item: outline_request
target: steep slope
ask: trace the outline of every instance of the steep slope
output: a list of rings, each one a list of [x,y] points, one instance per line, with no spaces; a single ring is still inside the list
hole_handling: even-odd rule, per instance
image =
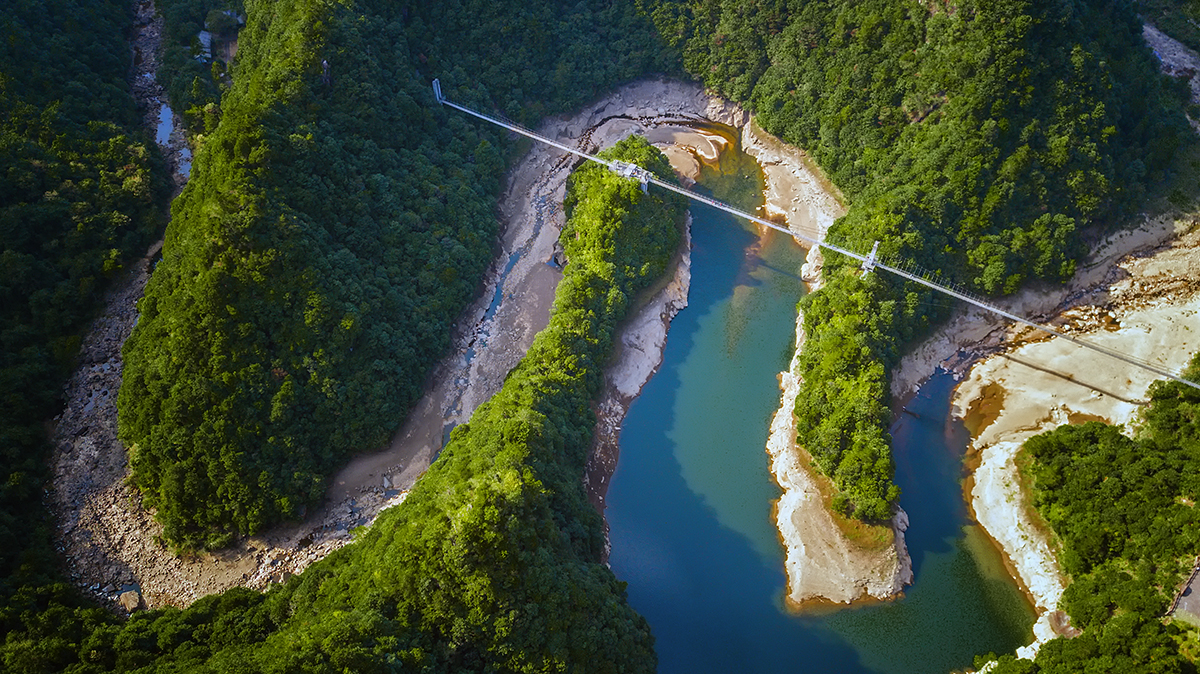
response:
[[[141,256],[162,226],[166,194],[161,156],[139,127],[139,117],[125,79],[130,59],[122,37],[132,24],[128,4],[122,1],[14,0],[0,14],[0,633],[9,634],[53,604],[75,606],[80,602],[57,576],[50,521],[43,506],[47,458],[46,422],[58,412],[62,383],[76,360],[81,333],[107,283],[125,271],[124,266]],[[25,655],[52,661],[63,655],[64,642],[51,636],[2,660],[5,671],[22,671]]]
[[[600,517],[587,501],[582,477],[595,423],[594,406],[617,327],[638,293],[660,277],[679,242],[686,215],[684,199],[657,191],[645,195],[636,181],[620,178],[597,165],[587,165],[573,175],[567,200],[568,224],[561,238],[568,260],[549,324],[498,393],[452,434],[449,445],[401,506],[388,510],[356,541],[264,595],[240,588],[200,600],[189,608],[137,613],[126,623],[95,621],[64,641],[80,655],[71,672],[136,671],[376,672],[549,671],[646,672],[655,670],[653,643],[647,623],[625,603],[624,586],[602,562],[603,532]],[[640,138],[620,142],[607,156],[641,164],[666,180],[673,174],[665,158]],[[51,625],[38,622],[8,636],[3,656],[34,649]]]

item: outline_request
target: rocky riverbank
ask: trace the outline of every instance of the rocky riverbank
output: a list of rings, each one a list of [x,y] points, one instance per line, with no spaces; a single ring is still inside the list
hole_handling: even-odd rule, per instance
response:
[[[803,317],[798,314],[796,326],[796,350],[788,370],[780,374],[781,406],[772,419],[767,446],[770,470],[783,492],[774,509],[776,523],[785,551],[785,568],[788,578],[787,602],[795,608],[814,601],[849,603],[865,597],[884,599],[897,596],[913,580],[912,567],[903,535],[908,523],[907,515],[900,509],[893,520],[889,540],[868,545],[850,539],[835,521],[819,485],[820,478],[803,449],[795,445],[796,431],[793,409],[799,388],[798,358],[804,344]],[[788,146],[763,131],[752,120],[741,127],[743,148],[762,165],[766,184],[764,210],[768,216],[784,222],[804,245],[813,240],[823,240],[831,224],[846,212],[840,194],[802,150]],[[819,285],[822,259],[819,248],[811,245],[801,275],[812,292]]]
[[[104,299],[105,309],[83,338],[78,369],[64,386],[65,410],[54,422],[51,433],[53,484],[47,498],[57,517],[56,544],[66,562],[68,576],[97,599],[128,612],[143,606],[142,588],[135,567],[96,541],[123,540],[129,531],[149,527],[156,535],[158,531],[125,482],[128,471],[125,451],[116,438],[116,397],[121,377],[121,348],[137,320],[136,302],[141,296],[163,242],[153,244],[142,259],[130,265],[124,277],[116,280]],[[133,63],[129,76],[130,86],[148,132],[153,135],[168,165],[173,197],[183,189],[190,169],[190,151],[181,128],[176,127],[162,87],[154,78],[161,55],[164,24],[150,0],[134,2],[134,34],[131,40]]]
[[[1096,420],[1128,425],[1136,421],[1149,384],[1159,376],[1029,328],[1017,327],[977,308],[962,310],[904,360],[893,374],[892,393],[899,398],[909,395],[938,367],[965,379],[954,395],[955,414],[965,420],[974,437],[969,451],[979,464],[969,482],[968,500],[975,516],[1001,550],[1038,611],[1033,643],[1017,652],[1031,658],[1041,644],[1059,634],[1072,634],[1066,616],[1056,609],[1066,583],[1054,553],[1054,543],[1030,506],[1014,460],[1025,439],[1063,424]],[[1172,371],[1180,371],[1200,345],[1200,232],[1194,231],[1200,220],[1194,213],[1147,217],[1138,227],[1109,236],[1096,245],[1070,282],[1062,286],[1028,289],[995,303],[1005,310]],[[1188,80],[1195,102],[1200,101],[1200,57],[1147,23],[1143,34],[1161,60],[1164,73]]]
[[[674,272],[667,284],[652,294],[649,300],[629,317],[620,329],[612,361],[605,374],[605,388],[596,407],[597,425],[584,478],[589,500],[603,514],[608,486],[619,459],[619,437],[622,423],[631,404],[661,365],[670,322],[687,304],[691,276],[690,261],[691,241],[690,237],[691,219],[689,215],[680,250],[673,263]],[[606,557],[609,544],[606,539]]]
[[[767,447],[772,473],[784,492],[775,508],[777,525],[786,549],[785,567],[788,579],[787,603],[796,608],[817,600],[839,603],[849,603],[863,598],[886,599],[894,597],[913,581],[912,562],[903,536],[908,524],[907,514],[900,508],[892,521],[891,540],[880,546],[865,546],[850,540],[835,522],[808,456],[797,446],[794,407],[801,381],[797,371],[800,352],[805,340],[802,314],[796,323],[796,352],[787,371],[780,374],[780,385],[783,393],[780,408],[774,415]]]
[[[177,196],[186,183],[190,173],[192,152],[182,126],[175,114],[169,107],[166,92],[156,78],[163,48],[164,19],[156,12],[153,0],[135,0],[134,5],[134,35],[131,41],[133,53],[133,63],[130,79],[131,90],[141,112],[145,128],[153,134],[167,162],[173,187],[172,196]]]
[[[136,321],[135,305],[149,275],[148,257],[108,299],[106,312],[85,338],[83,364],[67,387],[68,407],[57,423],[53,504],[60,522],[59,543],[74,581],[114,601],[124,594],[126,607],[185,605],[202,596],[238,585],[260,588],[303,570],[307,565],[352,540],[352,529],[370,524],[382,509],[396,504],[437,455],[450,428],[463,421],[501,386],[508,371],[524,354],[536,333],[546,325],[560,272],[557,239],[564,220],[559,206],[574,159],[552,148],[536,146],[511,170],[499,207],[502,219],[502,252],[488,274],[484,290],[456,327],[453,352],[432,373],[426,394],[388,448],[356,459],[334,477],[324,506],[310,512],[305,522],[282,526],[218,552],[177,558],[159,540],[160,529],[127,483],[126,449],[116,440],[115,396],[120,384],[120,348]],[[714,161],[727,140],[694,127],[713,121],[747,128],[748,115],[691,84],[662,80],[647,80],[622,88],[578,115],[547,121],[540,132],[594,152],[635,131],[667,149],[678,171],[695,178],[701,161]],[[659,364],[668,321],[686,302],[689,267],[686,250],[679,255],[675,275],[625,326],[617,365],[608,373],[609,391],[601,407],[600,434],[613,449],[626,406]],[[153,71],[161,25],[153,14],[139,19],[140,71],[132,75],[143,91],[148,123],[159,126],[163,94],[144,73]],[[588,469],[587,484],[599,505],[616,459],[615,451],[599,451]],[[178,155],[178,134],[168,134],[166,149]],[[782,172],[774,184],[784,193],[788,178]],[[790,207],[779,201],[781,210],[805,206],[791,196]]]
[[[1042,332],[1018,326],[973,307],[964,309],[904,359],[893,374],[893,394],[899,398],[912,394],[928,374],[942,368],[963,380],[954,395],[954,412],[974,433],[968,452],[979,465],[970,479],[967,498],[975,518],[1000,547],[1014,575],[1038,610],[1034,643],[1019,652],[1028,658],[1048,639],[1071,632],[1066,617],[1056,609],[1066,583],[1046,533],[1033,516],[1016,470],[1015,455],[1026,438],[1064,424],[1096,419],[1124,425],[1134,421],[1154,374],[1059,339],[1050,339]],[[1032,288],[996,302],[1001,308],[1075,336],[1129,354],[1170,370],[1179,370],[1200,344],[1200,275],[1200,232],[1192,232],[1199,221],[1194,215],[1149,217],[1138,228],[1114,234],[1100,242],[1069,283],[1058,287]]]
[[[1029,495],[1023,490],[1015,459],[1025,439],[1065,424],[1097,420],[1129,426],[1136,422],[1150,384],[1160,376],[1061,339],[1048,340],[1024,330],[1012,330],[999,345],[997,353],[974,364],[954,396],[955,415],[965,419],[975,435],[969,451],[979,456],[980,466],[976,469],[969,499],[977,520],[1000,545],[1039,610],[1034,643],[1018,653],[1030,658],[1040,644],[1067,630],[1066,617],[1055,610],[1066,584],[1054,553],[1054,544],[1029,504]],[[1180,371],[1200,347],[1200,231],[1190,231],[1164,245],[1132,252],[1109,267],[1104,280],[1085,289],[1050,315],[1050,321],[1059,329],[1076,337],[1140,359],[1168,371]],[[1191,217],[1176,222],[1180,229],[1190,229],[1197,223]]]

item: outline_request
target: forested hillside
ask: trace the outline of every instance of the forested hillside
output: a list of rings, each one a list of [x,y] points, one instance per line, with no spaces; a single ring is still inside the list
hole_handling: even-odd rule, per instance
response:
[[[182,115],[185,126],[194,133],[204,133],[213,131],[220,120],[220,100],[229,83],[229,64],[216,53],[204,59],[198,34],[207,28],[210,35],[219,41],[235,40],[240,26],[236,18],[244,15],[243,0],[155,0],[155,8],[163,18],[165,30],[163,36],[162,54],[156,77],[167,92],[171,108]]]
[[[1139,3],[1141,12],[1158,28],[1194,50],[1200,50],[1200,4],[1194,0],[1141,0]]]
[[[497,227],[492,210],[508,147],[501,135],[437,108],[428,85],[436,74],[453,97],[529,119],[579,104],[617,82],[668,65],[650,26],[623,3],[579,3],[565,11],[553,2],[288,2],[248,1],[231,88],[221,101],[221,121],[197,155],[192,180],[174,206],[163,257],[141,303],[141,321],[125,347],[125,373],[119,400],[121,437],[130,448],[135,481],[175,546],[215,547],[301,513],[324,496],[326,477],[352,453],[381,447],[421,393],[426,372],[447,349],[452,322],[472,297],[491,255]],[[595,20],[599,31],[576,31]]]
[[[49,671],[48,662],[36,659],[37,645],[54,634],[65,652],[78,655],[71,671],[354,672],[566,671],[653,672],[656,662],[648,624],[625,603],[624,586],[601,561],[603,524],[584,494],[582,475],[596,420],[591,408],[602,384],[616,326],[638,293],[661,275],[678,244],[687,208],[681,197],[657,191],[644,195],[638,183],[589,164],[573,174],[567,198],[568,222],[561,239],[569,261],[555,298],[551,319],[498,394],[476,411],[469,423],[456,428],[446,449],[401,505],[385,512],[357,541],[264,595],[241,589],[203,599],[189,608],[138,613],[125,624],[93,620],[68,633],[46,621],[29,621],[24,630],[9,635],[3,651],[5,662],[22,664],[22,671]],[[664,157],[640,138],[620,142],[607,156],[641,164],[666,180],[674,177]]]
[[[1060,546],[1059,559],[1071,579],[1060,605],[1083,635],[1071,639],[1058,638],[1044,645],[1033,662],[1005,656],[992,674],[1019,674],[1091,672],[1195,672],[1194,663],[1180,653],[1184,632],[1191,632],[1192,659],[1195,655],[1196,629],[1175,621],[1164,624],[1161,618],[1200,548],[1200,514],[1195,505],[1200,498],[1200,391],[1178,383],[1164,381],[1153,384],[1141,426],[1131,439],[1121,428],[1093,422],[1080,426],[1064,426],[1028,440],[1022,450],[1025,455],[1024,473],[1033,480],[1033,503],[1053,531]],[[1191,377],[1200,376],[1200,357],[1192,362]]]
[[[666,39],[683,52],[686,69],[710,86],[750,105],[763,128],[810,152],[852,202],[849,212],[830,229],[829,240],[866,253],[878,239],[881,256],[926,270],[982,294],[1008,294],[1030,280],[1060,281],[1070,276],[1084,249],[1081,233],[1096,225],[1116,222],[1137,210],[1147,185],[1161,181],[1174,149],[1189,138],[1179,95],[1157,72],[1156,63],[1141,39],[1140,21],[1129,3],[1101,0],[1037,2],[1018,0],[915,3],[898,0],[784,2],[780,0],[640,0]],[[865,520],[887,519],[897,495],[889,446],[889,373],[906,347],[946,311],[927,291],[875,273],[861,280],[849,261],[832,254],[826,259],[825,288],[802,299],[807,340],[801,360],[802,389],[796,403],[798,439],[841,490],[834,505]]]
[[[1157,74],[1129,5],[1099,0],[985,2],[666,0],[615,1],[248,0],[231,81],[188,60],[199,15],[234,5],[168,0],[170,89],[205,113],[188,120],[206,133],[127,349],[119,419],[137,484],[178,548],[213,547],[301,513],[324,494],[324,480],[350,454],[379,446],[402,421],[493,252],[495,195],[513,147],[499,132],[437,109],[427,86],[436,75],[452,97],[526,121],[580,106],[621,81],[676,67],[661,34],[700,80],[751,106],[766,129],[811,151],[854,204],[830,234],[839,243],[920,264],[983,292],[1010,292],[1028,279],[1062,279],[1082,252],[1081,230],[1131,213],[1185,136],[1178,98]],[[0,17],[0,391],[0,667],[6,671],[128,671],[651,670],[655,662],[647,624],[624,603],[624,587],[599,561],[601,522],[583,497],[580,474],[594,421],[590,407],[616,324],[634,294],[660,272],[675,246],[683,207],[593,167],[573,177],[563,242],[570,258],[551,321],[500,393],[463,426],[403,506],[390,511],[355,543],[266,594],[237,589],[182,610],[143,612],[124,623],[84,602],[58,576],[41,495],[46,481],[44,428],[101,288],[153,238],[164,188],[159,158],[139,130],[127,87],[129,4],[112,0],[16,0]],[[1132,442],[1093,426],[1047,442],[1046,463],[1085,477],[1097,469],[1078,447],[1099,446],[1106,461],[1130,465],[1129,493],[1116,538],[1062,528],[1080,589],[1068,594],[1086,637],[1046,648],[1036,668],[1127,652],[1175,664],[1170,629],[1147,617],[1160,607],[1180,550],[1195,545],[1189,394],[1158,387],[1149,435]],[[838,506],[866,520],[886,519],[896,495],[886,432],[888,373],[903,348],[939,317],[928,295],[875,274],[861,281],[842,260],[829,259],[826,289],[803,300],[808,337],[799,404],[801,439],[841,489]],[[1046,513],[1106,511],[1087,483],[1044,486]],[[661,155],[630,141],[617,154],[669,175]]]
[[[67,586],[57,583],[57,562],[50,538],[52,525],[41,503],[48,476],[46,422],[59,412],[62,383],[76,362],[81,334],[107,284],[141,256],[164,222],[166,191],[161,158],[143,131],[126,80],[131,58],[123,37],[133,21],[125,0],[13,0],[0,13],[0,634],[10,634],[26,617],[37,619],[51,597],[72,607],[78,600]],[[51,653],[57,646],[52,638],[35,647]],[[5,658],[0,669],[20,672]]]

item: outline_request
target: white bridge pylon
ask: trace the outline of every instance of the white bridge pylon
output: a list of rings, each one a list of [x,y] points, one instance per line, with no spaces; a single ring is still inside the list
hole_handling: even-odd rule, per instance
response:
[[[994,314],[1158,375],[1200,390],[1200,384],[1152,363],[1107,347],[1080,339],[1045,325],[1037,323],[999,308],[970,293],[949,287],[916,273],[878,259],[878,240],[869,255],[864,255],[840,246],[807,236],[765,219],[739,210],[727,204],[660,179],[642,167],[624,162],[604,159],[545,137],[512,122],[503,120],[453,102],[443,95],[439,80],[435,79],[432,85],[437,102],[493,124],[582,158],[605,166],[620,176],[639,180],[644,191],[651,184],[706,204],[735,216],[784,233],[799,241],[855,259],[863,263],[861,276],[865,277],[872,270],[881,269],[900,277],[962,301]]]

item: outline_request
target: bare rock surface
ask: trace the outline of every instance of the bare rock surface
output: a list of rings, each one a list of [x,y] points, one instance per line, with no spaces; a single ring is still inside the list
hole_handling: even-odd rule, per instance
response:
[[[1088,258],[1080,265],[1074,277],[1065,284],[1057,286],[1040,285],[1028,288],[1007,297],[990,300],[995,307],[1036,322],[1050,322],[1052,317],[1072,307],[1094,305],[1102,302],[1108,293],[1107,285],[1129,273],[1117,263],[1130,254],[1164,246],[1192,225],[1192,219],[1164,215],[1145,219],[1139,227],[1115,233],[1096,244]],[[914,392],[938,367],[960,378],[975,361],[998,350],[1012,336],[1028,328],[1013,327],[1013,322],[965,303],[945,324],[906,355],[892,373],[891,393],[900,400]]]
[[[1186,46],[1162,32],[1147,22],[1143,27],[1143,37],[1160,61],[1161,68],[1166,75],[1186,80],[1191,91],[1191,103],[1200,103],[1200,56]]]
[[[181,191],[190,173],[191,153],[182,125],[168,105],[166,91],[155,78],[162,54],[162,37],[165,29],[164,20],[155,10],[153,0],[136,0],[133,4],[135,16],[132,44],[133,52],[133,63],[130,79],[131,90],[143,117],[143,125],[153,133],[170,168],[174,197]]]
[[[1030,658],[1040,644],[1056,635],[1055,612],[1066,583],[1054,553],[1055,545],[1030,514],[1029,495],[1022,490],[1014,459],[1025,439],[1068,423],[1098,420],[1129,426],[1137,421],[1149,385],[1160,377],[1148,371],[1088,350],[1063,339],[1031,339],[1028,333],[1009,334],[995,355],[975,363],[954,396],[955,414],[961,417],[975,416],[981,427],[970,448],[982,456],[970,496],[976,518],[1002,547],[1037,606],[1040,615],[1035,627],[1036,642],[1018,653]],[[1067,304],[1053,314],[1054,323],[1069,334],[1137,358],[1169,371],[1180,371],[1200,347],[1200,231],[1192,231],[1163,246],[1135,252],[1113,265],[1113,273],[1085,293],[1086,303]],[[979,417],[982,401],[989,396],[1002,402],[992,413]]]
[[[1048,533],[1036,520],[1016,469],[1015,456],[1026,439],[1064,424],[1095,420],[1128,425],[1136,422],[1148,388],[1157,375],[1026,327],[1020,327],[976,308],[965,308],[903,360],[893,373],[892,394],[900,398],[910,394],[938,367],[965,379],[954,394],[954,414],[977,426],[970,449],[981,461],[972,478],[969,501],[975,517],[997,543],[1038,611],[1033,643],[1018,650],[1018,656],[1032,658],[1042,643],[1059,634],[1071,635],[1075,632],[1057,605],[1066,584]],[[1000,308],[1172,371],[1180,371],[1200,345],[1200,235],[1195,214],[1170,214],[1146,218],[1139,226],[1102,239],[1067,285],[1033,288],[994,302]],[[1195,102],[1200,102],[1200,56],[1147,23],[1142,30],[1166,74],[1187,79]]]
[[[818,488],[815,471],[802,448],[797,447],[794,407],[801,382],[797,369],[805,338],[802,315],[798,315],[796,326],[796,350],[788,370],[779,374],[782,403],[772,419],[767,446],[770,470],[783,492],[775,508],[776,523],[785,551],[785,569],[788,579],[787,602],[795,608],[814,601],[849,603],[865,598],[886,599],[898,596],[913,579],[912,564],[903,535],[908,526],[908,515],[900,508],[891,521],[892,544],[869,549],[849,539],[836,524]],[[831,225],[846,212],[841,195],[803,151],[782,143],[749,120],[742,128],[742,145],[763,167],[765,182],[765,213],[773,219],[784,222],[800,243],[810,248],[801,275],[811,291],[819,289],[822,257],[814,241],[823,241]]]

